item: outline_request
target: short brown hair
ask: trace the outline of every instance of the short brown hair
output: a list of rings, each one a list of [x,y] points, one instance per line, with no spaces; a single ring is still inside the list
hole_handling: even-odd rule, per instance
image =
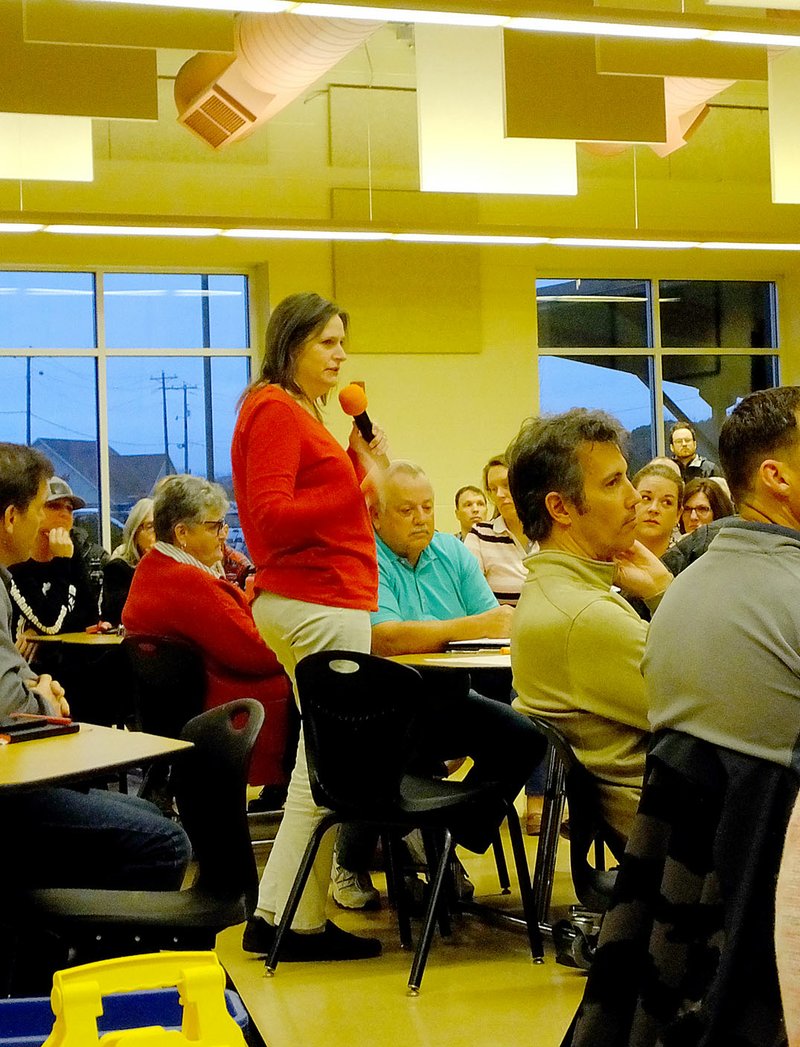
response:
[[[580,512],[585,506],[584,479],[577,452],[584,443],[611,443],[623,450],[627,434],[619,422],[606,412],[581,408],[574,408],[561,414],[528,419],[506,452],[509,471],[509,486],[516,510],[526,535],[533,542],[549,537],[553,523],[545,501],[548,493],[556,491],[574,503]]]
[[[26,510],[35,497],[43,481],[48,480],[53,474],[53,466],[47,457],[37,449],[24,445],[9,443],[0,443],[0,515],[4,514],[8,506],[13,506],[22,511]]]
[[[722,425],[719,442],[720,462],[734,499],[739,504],[751,490],[760,465],[765,459],[777,456],[796,443],[800,437],[796,412],[800,411],[800,386],[784,386],[754,392],[742,399]]]

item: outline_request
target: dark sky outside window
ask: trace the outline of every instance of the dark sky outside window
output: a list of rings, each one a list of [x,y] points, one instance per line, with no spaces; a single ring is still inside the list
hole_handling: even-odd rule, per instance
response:
[[[214,477],[224,482],[230,479],[230,445],[237,401],[249,378],[247,277],[239,275],[106,273],[103,278],[109,445],[119,455],[163,455],[165,405],[169,457],[175,469],[205,476],[212,467]],[[47,356],[14,355],[0,358],[0,439],[23,443],[41,438],[67,440],[81,445],[82,467],[90,472],[97,488],[97,360],[93,357],[57,355],[59,350],[96,350],[95,278],[93,273],[0,272],[0,349],[53,349]],[[186,350],[178,355],[113,356],[115,350]],[[242,355],[203,357],[197,350],[242,350]],[[188,411],[184,427],[184,401]]]

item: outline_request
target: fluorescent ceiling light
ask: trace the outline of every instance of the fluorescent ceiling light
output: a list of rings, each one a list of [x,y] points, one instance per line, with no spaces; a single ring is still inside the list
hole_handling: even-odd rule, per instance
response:
[[[586,295],[576,294],[554,295],[544,295],[536,294],[537,302],[557,301],[564,302],[579,302],[583,303],[588,302],[613,303],[642,302],[647,302],[647,296],[609,295]]]
[[[183,237],[211,237],[219,235],[221,231],[217,229],[196,228],[192,227],[182,228],[165,226],[161,227],[82,225],[46,225],[44,231],[51,233],[77,235],[148,236]]]
[[[223,230],[221,235],[228,237],[263,239],[313,240],[326,241],[370,241],[385,240],[391,237],[390,233],[359,231],[342,231],[259,229],[240,228]]]
[[[578,294],[552,295],[544,295],[536,294],[537,302],[548,302],[552,301],[576,303],[626,303],[633,302],[642,303],[647,301],[647,296],[605,295],[582,295]],[[678,297],[659,297],[659,302],[673,303],[682,300]]]
[[[46,287],[44,288],[31,287],[23,289],[25,294],[33,296],[86,296],[94,296],[94,292],[87,289]]]
[[[400,233],[392,235],[392,239],[401,242],[434,243],[512,245],[524,246],[548,243],[548,239],[543,237],[506,235],[496,236],[476,234],[450,234]]]
[[[308,0],[294,3],[289,0],[134,0],[140,4],[191,9],[270,13],[288,12],[302,16],[343,18],[381,22],[424,23],[479,27],[502,27],[523,31],[665,40],[701,40],[742,45],[751,44],[766,46],[800,47],[800,34],[793,35],[770,32],[752,32],[671,25],[606,22],[581,19],[508,16],[466,12],[384,8],[365,5],[318,3]],[[132,0],[95,0],[99,3],[130,3]]]
[[[243,11],[265,13],[278,13],[289,10],[294,4],[289,0],[133,0],[137,4],[147,6],[158,6],[178,8],[206,10],[227,10],[237,12]],[[131,4],[132,0],[101,0],[99,2]]]
[[[767,46],[795,47],[800,46],[800,35],[753,32],[714,30],[708,30],[703,33],[703,39],[717,43],[725,43],[745,45],[752,44]]]
[[[670,249],[689,249],[699,247],[699,242],[654,240],[595,238],[566,237],[562,238],[552,238],[548,242],[554,245],[561,246],[631,248]]]
[[[566,34],[646,38],[651,39],[694,40],[704,38],[705,30],[687,27],[615,23],[550,18],[517,17],[509,19],[508,27],[517,30]]]
[[[383,22],[424,23],[467,26],[488,28],[509,25],[513,20],[506,16],[486,14],[477,14],[454,11],[435,11],[408,9],[398,9],[326,3],[302,2],[295,5],[290,13],[304,16],[349,18]]]
[[[702,242],[695,245],[700,248],[714,250],[743,250],[766,251],[800,251],[800,244],[796,243],[752,243],[730,242]]]
[[[211,229],[192,227],[117,226],[57,224],[47,225],[6,222],[0,224],[0,233],[32,233],[42,231],[71,235],[102,235],[188,237],[230,237],[275,240],[312,241],[375,241],[432,244],[473,244],[479,246],[535,246],[540,245],[612,249],[695,250],[800,252],[800,243],[778,242],[744,242],[659,240],[589,237],[550,237],[518,234],[479,234],[345,230],[244,228],[234,229]],[[240,296],[240,291],[181,289],[170,294]],[[107,295],[150,295],[167,293],[160,289],[107,290]],[[57,289],[35,289],[40,293],[91,293],[82,291],[61,291]],[[0,293],[16,293],[16,289],[0,288]],[[598,300],[596,296],[586,296],[591,300]]]

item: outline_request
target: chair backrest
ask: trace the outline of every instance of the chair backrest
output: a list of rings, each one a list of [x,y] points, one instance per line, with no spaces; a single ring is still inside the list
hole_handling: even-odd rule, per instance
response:
[[[596,779],[578,759],[570,743],[553,723],[540,717],[530,716],[531,721],[554,749],[565,770],[565,788],[569,811],[570,864],[574,889],[581,904],[593,911],[605,911],[610,902],[615,873],[592,865],[588,855],[596,842],[607,844],[616,857],[620,857],[624,849],[624,842],[605,821],[602,815]]]
[[[172,780],[181,821],[191,841],[199,871],[196,887],[226,898],[245,896],[249,915],[255,905],[258,886],[258,878],[249,832],[246,809],[247,777],[252,750],[265,718],[263,707],[255,699],[239,699],[211,709],[191,719],[181,731],[181,738],[193,742],[194,748],[175,760]]]
[[[130,634],[123,639],[123,647],[134,675],[138,725],[144,731],[169,737],[178,737],[186,722],[202,711],[206,692],[206,675],[201,653],[192,643],[180,639],[156,635]]]
[[[357,652],[336,650],[316,653],[300,661],[295,670],[312,794],[318,805],[341,811],[379,811],[396,802],[400,794],[400,783],[414,748],[417,723],[426,701],[421,678],[415,669],[374,656]]]

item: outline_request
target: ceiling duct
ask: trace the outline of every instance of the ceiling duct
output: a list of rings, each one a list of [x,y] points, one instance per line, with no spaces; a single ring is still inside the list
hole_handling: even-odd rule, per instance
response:
[[[234,32],[235,54],[222,55],[202,52],[189,59],[178,72],[174,90],[179,122],[215,149],[245,137],[284,108],[381,27],[382,23],[330,18],[305,18],[286,13],[274,14],[240,14],[236,16]]]

